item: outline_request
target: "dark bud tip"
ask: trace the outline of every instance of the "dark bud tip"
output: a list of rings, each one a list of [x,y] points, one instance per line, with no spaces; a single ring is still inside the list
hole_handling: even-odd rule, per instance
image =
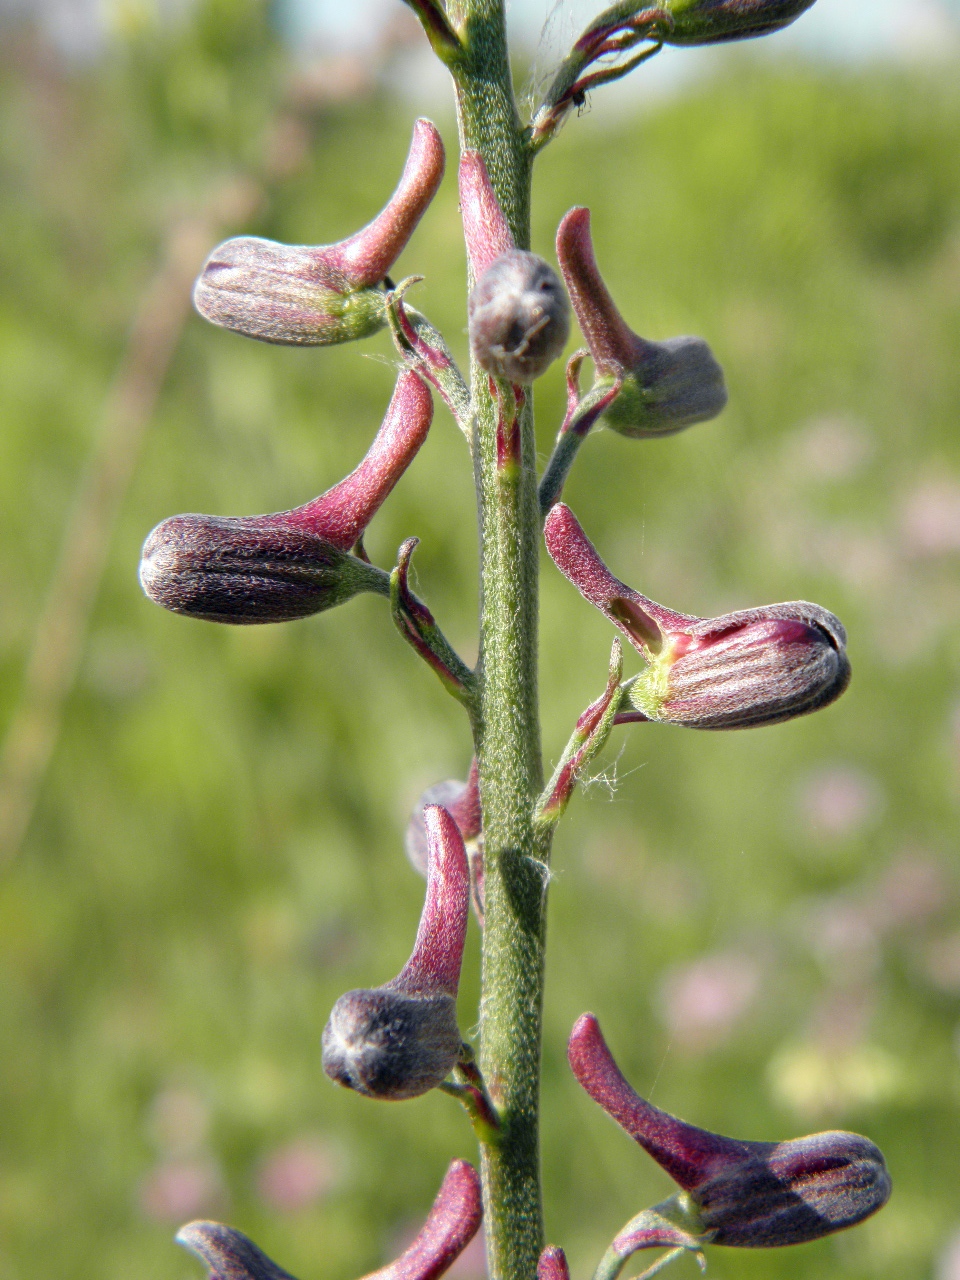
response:
[[[482,274],[470,296],[468,306],[470,342],[474,358],[487,372],[516,384],[528,384],[538,378],[561,353],[569,333],[569,305],[564,287],[555,272],[542,258],[526,251],[512,249],[498,256]]]
[[[295,1280],[290,1274],[282,1269],[269,1258],[244,1234],[220,1223],[198,1221],[185,1225],[175,1236],[176,1242],[195,1255],[208,1268],[209,1280]]]
[[[322,1058],[324,1071],[334,1081],[369,1097],[398,1100],[420,1096],[441,1083],[455,1066],[463,1042],[457,1024],[455,999],[445,992],[412,996],[383,987],[348,991],[335,1004],[322,1036]]]
[[[286,621],[317,613],[344,601],[371,582],[376,572],[310,531],[271,517],[237,519],[198,515],[180,515],[164,521],[151,532],[144,546],[140,568],[140,581],[149,599],[174,612],[219,623],[244,624]]]
[[[882,1153],[870,1140],[855,1134],[834,1130],[776,1144],[764,1144],[765,1151],[721,1172],[694,1192],[705,1230],[713,1233],[713,1243],[744,1247],[775,1247],[806,1242],[855,1225],[879,1210],[891,1195],[891,1181]]]
[[[569,1269],[563,1248],[548,1245],[542,1252],[538,1262],[537,1271],[537,1280],[570,1280]]]

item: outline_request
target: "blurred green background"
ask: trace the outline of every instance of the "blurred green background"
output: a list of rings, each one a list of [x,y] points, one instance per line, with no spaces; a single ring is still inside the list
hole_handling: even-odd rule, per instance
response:
[[[598,258],[629,321],[646,336],[703,333],[726,368],[731,404],[720,419],[663,442],[635,443],[601,431],[586,444],[565,495],[617,574],[667,605],[702,615],[787,598],[812,598],[840,614],[849,631],[855,682],[835,707],[794,724],[724,736],[640,726],[620,731],[559,831],[550,909],[543,1118],[547,1228],[583,1278],[626,1218],[670,1192],[668,1180],[577,1088],[565,1065],[564,1041],[577,1014],[592,1008],[635,1087],[693,1122],[741,1137],[774,1139],[834,1126],[864,1131],[885,1149],[896,1188],[888,1208],[855,1232],[782,1252],[710,1251],[712,1276],[960,1278],[960,882],[954,845],[960,787],[960,87],[957,64],[852,71],[760,62],[749,49],[717,54],[715,74],[682,93],[573,121],[538,163],[534,248],[550,256],[558,217],[574,203],[592,206]],[[340,992],[390,978],[408,953],[424,889],[402,854],[406,815],[425,786],[466,772],[470,751],[461,712],[393,631],[381,600],[370,597],[301,624],[230,630],[167,615],[144,600],[135,578],[140,543],[156,521],[180,510],[238,514],[282,509],[310,498],[356,465],[379,421],[393,382],[387,338],[322,352],[263,347],[192,319],[186,324],[124,506],[54,756],[25,842],[0,875],[0,1275],[6,1280],[189,1280],[199,1267],[169,1242],[176,1225],[198,1215],[229,1220],[302,1280],[348,1280],[387,1261],[424,1215],[451,1157],[475,1155],[468,1123],[449,1097],[382,1106],[334,1088],[320,1072],[319,1033]],[[95,62],[66,64],[25,24],[4,31],[0,76],[0,726],[10,720],[65,522],[133,316],[170,225],[205,203],[220,182],[280,154],[258,213],[224,229],[304,243],[339,239],[377,212],[402,167],[413,112],[356,64],[294,65],[255,0],[205,0],[187,18],[161,26],[132,5],[126,30]],[[369,531],[368,550],[383,566],[416,533],[419,587],[464,655],[475,656],[476,533],[465,444],[442,407],[423,452]],[[611,631],[543,558],[542,695],[546,762],[555,762],[577,713],[603,688]],[[414,300],[465,354],[462,248],[450,175],[397,268],[426,276]],[[562,412],[562,366],[537,384],[538,439],[545,458]],[[478,945],[472,924],[460,1025],[475,1025]],[[476,1250],[458,1264],[461,1280],[483,1273]],[[454,155],[450,109],[436,117]],[[410,37],[398,27],[383,66]]]

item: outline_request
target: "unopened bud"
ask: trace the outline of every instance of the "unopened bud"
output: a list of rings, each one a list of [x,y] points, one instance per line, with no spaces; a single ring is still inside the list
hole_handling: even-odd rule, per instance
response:
[[[733,729],[774,723],[816,711],[838,698],[849,684],[851,671],[845,648],[846,633],[838,618],[820,606],[803,601],[770,605],[706,619],[671,611],[635,591],[612,575],[566,504],[557,503],[547,516],[544,533],[547,549],[564,576],[625,635],[650,664],[627,690],[616,721],[649,720],[705,729]]]
[[[664,1168],[686,1193],[638,1216],[613,1242],[612,1253],[622,1259],[638,1249],[673,1243],[692,1249],[708,1243],[745,1247],[778,1247],[816,1239],[861,1222],[886,1204],[892,1186],[881,1151],[870,1141],[856,1134],[834,1131],[778,1143],[736,1140],[700,1129],[657,1109],[634,1091],[618,1068],[593,1015],[585,1014],[575,1023],[567,1053],[574,1076],[595,1101]]]
[[[728,1167],[697,1188],[694,1194],[704,1229],[712,1234],[715,1244],[745,1247],[775,1247],[806,1242],[859,1223],[879,1209],[890,1198],[891,1182],[882,1153],[869,1139],[849,1132],[829,1131],[778,1143],[756,1143],[754,1156]]]
[[[557,233],[557,256],[578,320],[597,370],[598,386],[621,384],[620,392],[602,414],[603,423],[623,435],[638,438],[670,434],[720,414],[727,401],[723,372],[704,339],[687,335],[653,343],[630,331],[618,310],[597,268],[590,233],[590,213],[586,208],[574,208],[563,218]]]
[[[265,342],[284,345],[321,346],[362,339],[378,331],[386,322],[385,294],[377,287],[353,287],[323,257],[326,248],[283,244],[249,235],[228,240],[212,251],[195,286],[193,298],[197,311],[213,324]]]
[[[431,122],[421,119],[416,123],[408,159],[398,187],[382,212],[367,226],[343,242],[321,246],[290,246],[254,237],[233,238],[213,250],[194,288],[194,303],[200,314],[215,324],[267,342],[294,345],[326,345],[364,338],[386,324],[385,295],[379,286],[402,251],[436,191],[444,171],[444,149],[439,135]]]
[[[386,1266],[368,1276],[365,1280],[436,1280],[444,1274],[476,1234],[482,1219],[482,1203],[480,1181],[475,1169],[464,1161],[456,1160],[450,1166],[423,1227],[404,1253]],[[199,1258],[208,1269],[209,1280],[294,1280],[289,1274],[274,1263],[242,1233],[219,1223],[193,1221],[176,1234],[176,1241]]]
[[[755,37],[771,33],[788,25],[813,5],[814,0],[662,0],[662,6],[673,18],[672,26],[663,25],[662,37],[665,43],[676,45],[687,45],[729,41]]]
[[[476,283],[468,302],[469,330],[472,353],[477,362],[490,373],[515,384],[527,384],[539,377],[562,352],[569,333],[569,305],[562,283],[545,260],[527,251],[512,249],[495,258]]]
[[[387,987],[349,991],[336,1002],[322,1037],[324,1071],[335,1082],[370,1097],[398,1100],[420,1096],[441,1083],[456,1065],[462,1041],[457,1022],[455,999],[444,993],[429,995],[405,995]]]
[[[236,519],[199,515],[180,515],[164,521],[149,534],[142,553],[139,578],[148,597],[170,611],[218,623],[245,624],[289,621],[317,613],[343,603],[362,590],[388,594],[389,576],[341,550],[310,531],[268,517]]]
[[[349,991],[335,1003],[322,1038],[324,1072],[337,1082],[371,1097],[395,1100],[416,1097],[439,1085],[456,1065],[463,1045],[456,1018],[456,998],[466,932],[470,884],[466,852],[457,824],[445,809],[431,804],[424,812],[429,851],[426,899],[413,951],[401,974],[382,987]]]
[[[822,607],[801,600],[696,621],[681,631],[670,633],[660,654],[629,689],[624,703],[647,719],[705,729],[727,729],[774,723],[809,713],[833,702],[848,686],[851,670],[845,649],[845,631],[837,618]]]
[[[478,151],[467,149],[462,152],[458,173],[460,208],[468,257],[474,280],[479,280],[495,259],[516,247],[512,232],[494,190],[484,159]]]
[[[570,1280],[569,1269],[565,1253],[561,1247],[549,1246],[543,1250],[538,1261],[537,1272],[537,1280]]]

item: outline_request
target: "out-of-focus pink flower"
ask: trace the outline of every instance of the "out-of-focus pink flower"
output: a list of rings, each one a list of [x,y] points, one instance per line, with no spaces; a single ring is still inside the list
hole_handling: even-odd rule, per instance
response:
[[[878,967],[881,959],[880,937],[868,903],[845,895],[836,895],[816,902],[806,911],[802,925],[803,933],[813,952],[826,967],[842,969],[845,978],[859,979],[872,972]]]
[[[869,461],[874,451],[873,436],[863,423],[845,416],[825,416],[815,418],[803,425],[787,442],[787,460],[791,476],[799,473],[817,481],[847,481],[853,479]]]
[[[279,1147],[268,1154],[261,1165],[256,1178],[256,1187],[259,1197],[271,1208],[280,1212],[296,1212],[318,1203],[335,1187],[341,1176],[342,1162],[338,1154],[328,1145],[317,1137],[301,1137]]]
[[[216,1163],[210,1157],[165,1161],[157,1165],[140,1184],[138,1198],[141,1210],[147,1217],[160,1222],[178,1222],[184,1218],[221,1211],[227,1199],[224,1183]]]
[[[151,1105],[148,1125],[151,1136],[161,1151],[168,1156],[184,1156],[194,1153],[202,1148],[209,1132],[211,1117],[208,1105],[200,1095],[191,1089],[182,1087],[172,1087],[159,1092]]]
[[[798,798],[801,816],[814,835],[843,839],[855,836],[874,823],[882,814],[885,808],[885,796],[878,781],[859,767],[844,764],[820,768],[809,774],[800,787]]]
[[[749,1013],[759,994],[761,986],[761,969],[756,960],[745,953],[730,951],[707,956],[669,971],[662,980],[658,1002],[660,1015],[675,1045],[690,1052],[702,1052],[720,1046]]]
[[[889,864],[883,873],[873,894],[872,911],[878,927],[886,931],[919,928],[940,915],[950,901],[951,893],[943,865],[937,859],[917,851],[904,853]]]
[[[936,556],[960,553],[960,482],[951,478],[940,478],[922,482],[906,496],[902,505],[900,524],[902,543],[907,551],[918,556]]]
[[[924,966],[926,973],[935,986],[949,994],[960,994],[960,930],[932,941],[924,951]]]

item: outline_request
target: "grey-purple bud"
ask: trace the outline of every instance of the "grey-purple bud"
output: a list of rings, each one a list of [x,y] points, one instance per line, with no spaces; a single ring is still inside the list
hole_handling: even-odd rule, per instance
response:
[[[452,1070],[460,1055],[462,1040],[457,1023],[455,998],[445,993],[405,994],[387,987],[348,991],[335,1003],[322,1037],[322,1068],[331,1079],[366,1096],[398,1101],[419,1096],[440,1084]]]
[[[260,518],[241,519],[185,514],[165,520],[148,535],[142,554],[139,579],[148,598],[174,612],[219,623],[246,624],[287,621],[314,614],[344,602],[362,590],[388,593],[389,576],[340,549],[308,529],[280,519]]]
[[[890,1198],[891,1182],[882,1153],[869,1139],[852,1133],[830,1131],[770,1145],[767,1150],[722,1170],[692,1192],[705,1231],[711,1233],[714,1244],[744,1247],[777,1247],[805,1242],[854,1225],[876,1212]]]
[[[512,249],[495,258],[476,283],[468,301],[469,333],[473,356],[485,370],[514,384],[527,384],[539,377],[562,352],[569,333],[569,304],[565,289],[558,276],[542,258],[527,251]]]

